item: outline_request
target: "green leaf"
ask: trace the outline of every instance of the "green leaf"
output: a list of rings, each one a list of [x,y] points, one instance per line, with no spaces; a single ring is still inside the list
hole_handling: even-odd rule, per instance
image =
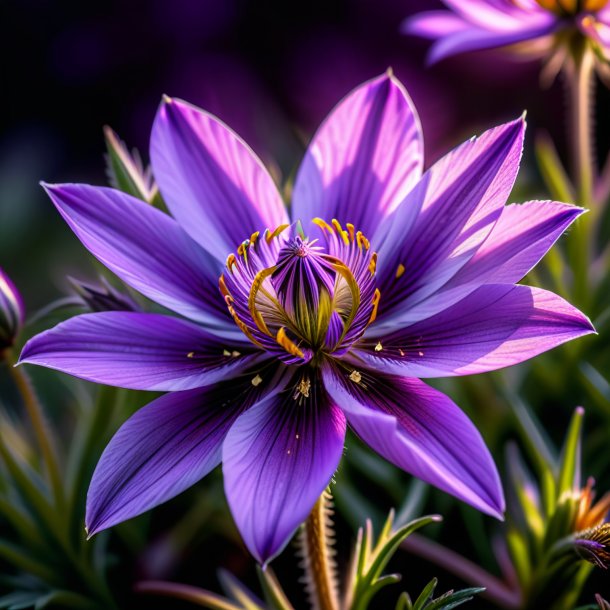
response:
[[[140,199],[152,203],[158,192],[149,168],[144,169],[139,153],[135,149],[131,154],[125,144],[110,127],[105,126],[104,133],[107,149],[106,159],[107,163],[107,172],[110,183],[113,187]]]
[[[425,610],[449,610],[472,600],[474,596],[486,590],[483,588],[477,587],[475,588],[470,588],[454,592],[451,591],[446,593],[429,604],[425,606]]]
[[[559,201],[570,202],[575,200],[574,189],[562,164],[556,149],[550,136],[545,132],[536,133],[535,146],[536,157],[543,179],[553,198]]]
[[[565,494],[580,488],[581,445],[582,424],[584,415],[584,410],[581,406],[575,410],[570,422],[560,459],[557,495],[559,499]]]
[[[287,598],[272,570],[268,567],[264,569],[257,565],[257,574],[263,590],[264,596],[267,603],[272,610],[293,610],[293,607]]]
[[[397,582],[399,577],[395,575],[382,576],[382,572],[400,545],[411,533],[428,524],[441,521],[441,517],[437,515],[426,516],[415,520],[393,531],[393,510],[389,514],[376,543],[373,547],[372,523],[368,520],[365,528],[359,531],[358,540],[351,565],[356,566],[352,576],[350,586],[347,592],[347,596],[351,601],[349,607],[353,610],[365,610],[373,597],[380,589],[390,584]]]
[[[414,605],[414,610],[422,610],[425,606],[431,599],[434,593],[436,587],[438,583],[438,579],[433,578],[424,588],[417,599]]]

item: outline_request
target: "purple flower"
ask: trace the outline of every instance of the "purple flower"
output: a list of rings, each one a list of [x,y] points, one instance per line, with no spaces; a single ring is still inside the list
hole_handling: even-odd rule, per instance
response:
[[[516,285],[583,210],[548,200],[504,207],[517,173],[525,126],[522,119],[497,127],[455,149],[422,175],[422,138],[415,110],[400,83],[389,73],[362,85],[346,97],[323,123],[310,145],[295,181],[289,214],[268,172],[244,142],[216,118],[186,103],[166,98],[160,108],[152,131],[151,154],[154,176],[173,217],[116,190],[85,185],[45,186],[56,207],[86,247],[124,282],[182,317],[153,313],[115,311],[79,315],[31,339],[20,360],[57,369],[96,382],[129,388],[169,392],[132,416],[112,439],[96,468],[88,495],[86,523],[91,534],[146,511],[191,486],[222,461],[227,500],[245,542],[258,561],[266,562],[281,550],[331,480],[343,453],[346,424],[387,460],[499,519],[505,505],[497,471],[477,429],[448,397],[417,379],[479,373],[514,364],[594,330],[586,317],[558,296],[540,289]]]
[[[567,46],[584,38],[590,40],[596,50],[606,58],[610,58],[610,7],[607,0],[442,0],[449,10],[428,11],[407,19],[402,26],[404,32],[436,40],[429,55],[430,62],[435,62],[450,56],[465,52],[503,47],[520,43],[529,43],[521,46],[528,54],[552,57],[559,57]]]
[[[13,345],[14,340],[22,327],[25,316],[25,311],[22,299],[17,289],[6,273],[0,267],[0,353]]]

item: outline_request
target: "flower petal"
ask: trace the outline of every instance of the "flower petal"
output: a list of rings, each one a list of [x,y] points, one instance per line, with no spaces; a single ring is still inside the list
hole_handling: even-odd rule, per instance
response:
[[[465,29],[470,27],[468,23],[460,17],[446,10],[436,10],[434,11],[427,11],[413,15],[405,20],[401,26],[401,31],[406,34],[411,34],[427,38],[436,39]]]
[[[455,275],[474,255],[488,237],[501,214],[516,177],[522,150],[525,122],[520,119],[487,131],[478,138],[466,142],[449,153],[428,170],[395,213],[384,222],[372,241],[379,254],[378,277],[381,298],[378,321],[404,322],[414,306],[435,292]],[[419,209],[419,215],[409,231],[404,228],[411,226],[412,209]]]
[[[231,425],[242,412],[275,388],[278,378],[270,373],[256,386],[252,384],[250,376],[204,388],[166,394],[139,410],[123,424],[104,451],[93,475],[87,498],[86,524],[89,536],[138,515],[172,498],[197,482],[220,463],[223,441]]]
[[[336,366],[326,366],[323,371],[324,384],[330,395],[345,412],[350,426],[374,450],[399,467],[472,505],[483,512],[501,518],[505,507],[500,480],[492,458],[478,431],[466,416],[448,397],[418,380],[380,374],[360,369],[358,382],[353,381],[353,372],[341,370]]]
[[[386,74],[362,85],[349,94],[333,111],[318,130],[309,147],[298,173],[294,186],[292,216],[294,221],[301,220],[305,223],[318,216],[329,222],[334,218],[344,224],[350,223],[370,237],[381,218],[394,210],[421,176],[423,160],[423,146],[420,124],[414,107],[402,85],[393,76]]]
[[[495,31],[474,27],[455,32],[441,38],[434,43],[428,55],[428,62],[434,64],[448,57],[468,52],[493,49],[543,37],[552,33],[558,26],[553,23],[543,23],[507,31]]]
[[[223,263],[228,255],[254,232],[268,228],[272,230],[288,221],[285,206],[271,177],[260,161],[246,143],[223,123],[208,113],[183,101],[165,98],[157,114],[151,137],[151,159],[155,178],[169,209],[187,233],[204,248]]]
[[[127,312],[101,312],[76,316],[30,339],[22,351],[20,363],[31,363],[62,371],[93,382],[134,389],[164,391],[186,390],[210,384],[227,377],[236,375],[263,357],[262,352],[253,352],[251,348],[239,347],[243,355],[229,342],[218,338],[193,323],[159,314]]]
[[[500,217],[486,240],[471,259],[443,286],[435,293],[406,311],[402,312],[392,323],[379,324],[371,329],[375,337],[387,333],[387,329],[396,323],[411,324],[430,317],[450,307],[484,284],[489,283],[502,283],[509,284],[519,281],[533,268],[568,227],[584,210],[575,206],[548,201],[532,201],[522,204],[514,204],[504,207]]]
[[[221,266],[195,243],[188,236],[172,218],[140,200],[114,189],[76,184],[43,185],[59,212],[87,249],[106,266],[129,285],[156,302],[185,316],[214,328],[218,333],[239,338],[239,333],[229,315],[218,288],[218,278],[222,271]]]
[[[473,374],[499,369],[519,363],[570,340],[595,332],[587,317],[560,297],[548,291],[521,285],[490,284],[481,287],[450,308],[432,317],[378,339],[364,341],[351,355],[352,362],[390,373],[418,377],[437,377]]]
[[[228,434],[223,447],[223,467],[226,495],[237,526],[251,553],[262,563],[269,561],[282,550],[296,529],[307,517],[316,501],[329,483],[342,455],[345,431],[345,419],[341,410],[334,406],[320,387],[313,384],[307,398],[293,389],[269,397],[240,416]]]

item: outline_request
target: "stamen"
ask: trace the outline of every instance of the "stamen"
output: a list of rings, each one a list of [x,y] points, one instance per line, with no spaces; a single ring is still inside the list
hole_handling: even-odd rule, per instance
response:
[[[346,223],[347,230],[348,228],[350,242],[353,243],[355,238],[355,228],[353,224],[351,223]]]
[[[256,307],[256,298],[259,291],[261,291],[264,280],[272,274],[276,269],[276,267],[269,267],[271,268],[264,269],[257,273],[252,283],[248,301],[248,307],[253,318],[259,329],[267,335],[272,336],[261,314]],[[263,290],[263,294],[273,301],[274,301],[273,297]]]
[[[280,235],[284,230],[290,226],[289,224],[282,224],[277,227],[273,232],[266,231],[265,237],[266,243],[270,243],[272,239]]]
[[[359,248],[362,249],[364,246],[364,249],[368,251],[370,247],[370,243],[368,239],[363,235],[361,231],[358,231],[356,235],[356,240]]]
[[[261,384],[263,380],[261,376],[257,374],[251,381],[252,385],[255,387],[256,387]]]
[[[326,230],[333,234],[335,233],[334,228],[325,221],[322,219],[318,217],[317,217],[312,220],[312,222],[324,230]]]
[[[231,352],[229,350],[225,349],[223,351],[223,355],[227,357],[229,357],[231,356]]]
[[[371,256],[371,257],[368,268],[372,276],[373,275],[374,275],[376,270],[377,258],[377,253],[373,252]]]
[[[372,302],[373,308],[367,326],[373,323],[377,317],[378,309],[379,304],[381,295],[380,291],[377,287],[374,292]]]
[[[341,225],[337,219],[332,219],[332,223],[335,228],[343,240],[343,241],[345,245],[349,245],[350,241],[349,243],[348,233],[343,229]]]
[[[286,334],[284,327],[280,327],[277,333],[276,339],[277,343],[285,349],[288,353],[292,355],[300,358],[304,358],[304,354],[299,348]]]
[[[307,378],[302,378],[298,385],[297,390],[303,397],[308,398],[310,394],[311,385],[311,381]],[[298,439],[298,434],[297,437]]]
[[[229,271],[233,272],[233,266],[237,266],[237,260],[234,254],[232,252],[227,258],[226,265],[229,270]]]
[[[405,270],[405,266],[401,263],[400,263],[397,268],[395,276],[397,280],[398,279],[404,274]]]
[[[260,233],[261,232],[257,231],[253,233],[250,238],[251,245],[255,245],[259,237]]]
[[[356,383],[360,383],[362,378],[362,376],[360,372],[356,370],[354,370],[350,373],[349,378],[350,380]]]
[[[187,354],[188,359],[189,358],[194,358],[195,354],[196,353],[192,351]]]
[[[381,352],[383,349],[383,347],[380,341],[376,344],[376,345],[374,349],[377,352]]]

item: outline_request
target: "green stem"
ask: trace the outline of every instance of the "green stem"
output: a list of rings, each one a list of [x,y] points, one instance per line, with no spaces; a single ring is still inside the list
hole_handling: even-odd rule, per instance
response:
[[[318,500],[304,525],[301,536],[301,540],[304,556],[307,587],[312,607],[318,610],[338,610],[337,589],[335,579],[335,566],[330,551],[329,528],[330,530],[329,515],[330,511],[329,502],[331,497],[329,492],[325,491]]]
[[[22,399],[26,411],[33,429],[49,478],[51,487],[59,515],[64,508],[64,492],[57,453],[47,432],[47,427],[43,411],[31,381],[25,370],[22,366],[14,366],[15,361],[11,351],[7,350],[5,355],[8,366],[9,372]]]
[[[587,208],[595,208],[593,193],[595,172],[592,133],[592,111],[595,56],[587,44],[582,49],[576,50],[571,68],[567,74],[567,81],[570,109],[569,125],[574,181],[577,193],[577,204]],[[577,220],[573,229],[570,241],[570,255],[574,277],[574,286],[575,296],[582,306],[586,305],[588,294],[588,280],[592,246],[589,239],[590,214],[585,214]]]

